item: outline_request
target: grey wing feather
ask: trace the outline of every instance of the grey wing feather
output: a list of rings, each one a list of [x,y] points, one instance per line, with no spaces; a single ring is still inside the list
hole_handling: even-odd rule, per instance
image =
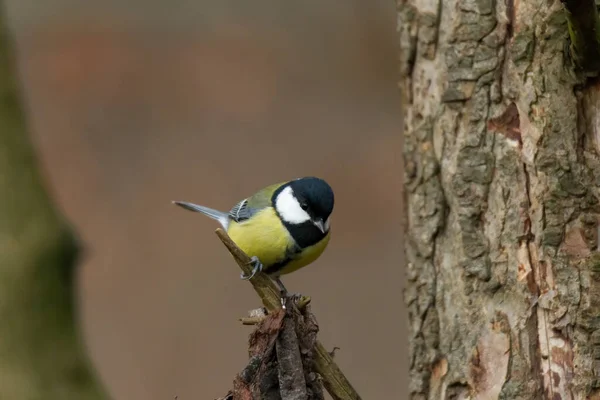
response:
[[[254,215],[265,208],[271,206],[271,198],[276,189],[282,185],[280,184],[274,184],[241,201],[234,206],[229,213],[229,217],[236,222],[240,222],[249,219]]]
[[[238,203],[231,209],[229,213],[229,217],[235,221],[238,222],[248,219],[257,211],[248,207],[248,199],[244,199]]]

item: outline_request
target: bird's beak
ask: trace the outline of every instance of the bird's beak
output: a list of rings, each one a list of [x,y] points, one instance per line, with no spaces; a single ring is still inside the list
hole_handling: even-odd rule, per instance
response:
[[[317,219],[319,220],[313,220],[313,224],[323,233],[325,233],[325,228],[324,223],[322,219]]]

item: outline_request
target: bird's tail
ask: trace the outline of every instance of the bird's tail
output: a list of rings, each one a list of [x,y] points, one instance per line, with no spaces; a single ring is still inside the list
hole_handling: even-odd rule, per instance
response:
[[[229,223],[229,214],[225,212],[220,211],[203,206],[187,202],[179,201],[173,201],[173,203],[187,210],[201,213],[217,221],[222,225],[225,230],[227,230]]]

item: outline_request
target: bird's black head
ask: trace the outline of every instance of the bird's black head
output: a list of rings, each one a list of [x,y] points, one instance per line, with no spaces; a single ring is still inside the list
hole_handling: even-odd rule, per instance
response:
[[[282,221],[300,246],[305,247],[316,243],[324,237],[329,231],[330,218],[334,205],[334,195],[332,189],[324,180],[314,177],[306,177],[291,181],[278,189],[273,196],[273,204]]]
[[[328,183],[319,178],[313,177],[305,177],[290,182],[290,186],[302,209],[306,211],[310,215],[312,219],[320,219],[324,222],[328,219],[333,210],[334,202],[334,195],[332,190]]]

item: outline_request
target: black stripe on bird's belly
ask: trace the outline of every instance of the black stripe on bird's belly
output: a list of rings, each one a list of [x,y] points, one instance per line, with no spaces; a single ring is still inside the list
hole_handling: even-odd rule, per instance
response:
[[[309,221],[302,224],[291,224],[283,223],[286,227],[295,241],[297,245],[287,251],[285,258],[281,261],[268,267],[266,273],[270,275],[277,275],[283,269],[301,253],[303,249],[314,245],[323,239],[326,235],[321,232],[312,222]]]
[[[298,254],[302,252],[302,250],[299,246],[295,245],[292,247],[287,249],[284,258],[280,261],[276,263],[269,266],[265,272],[270,275],[274,276],[278,276],[280,271],[290,263]]]
[[[279,272],[291,261],[294,259],[290,257],[286,257],[284,260],[270,266],[269,267],[265,272],[269,275],[274,276],[279,276]]]

